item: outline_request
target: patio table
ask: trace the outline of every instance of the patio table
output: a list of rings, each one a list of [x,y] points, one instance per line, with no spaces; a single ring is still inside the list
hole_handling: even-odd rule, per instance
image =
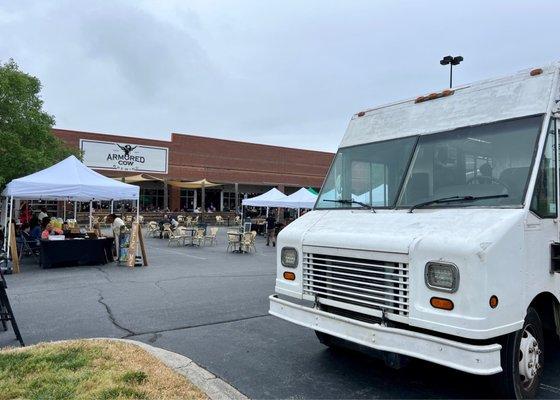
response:
[[[247,252],[242,249],[241,241],[244,234],[243,232],[239,231],[228,231],[227,234],[230,235],[235,235],[239,237],[238,246],[238,248],[233,250],[232,253],[238,253],[242,254]]]

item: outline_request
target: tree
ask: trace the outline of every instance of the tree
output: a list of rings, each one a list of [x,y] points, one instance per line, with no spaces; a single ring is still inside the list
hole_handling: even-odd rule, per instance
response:
[[[53,134],[52,129],[55,122],[54,117],[42,110],[43,101],[40,97],[41,83],[37,78],[21,71],[16,63],[11,59],[7,62],[0,65],[0,190],[13,179],[35,172],[50,166],[72,154],[81,157],[80,150],[68,146]]]

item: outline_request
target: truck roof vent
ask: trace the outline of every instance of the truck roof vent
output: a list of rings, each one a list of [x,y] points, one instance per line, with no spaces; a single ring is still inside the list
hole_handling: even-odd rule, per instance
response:
[[[535,76],[539,75],[543,73],[543,69],[541,68],[537,68],[532,70],[531,70],[530,74],[531,76]]]
[[[437,93],[432,93],[426,96],[421,96],[417,98],[416,97],[415,103],[421,103],[427,101],[449,96],[454,94],[455,91],[450,89],[446,89],[441,92]]]

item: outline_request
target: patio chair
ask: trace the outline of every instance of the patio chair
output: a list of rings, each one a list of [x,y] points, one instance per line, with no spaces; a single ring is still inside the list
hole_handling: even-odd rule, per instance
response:
[[[30,255],[34,257],[37,262],[39,262],[39,258],[40,246],[39,242],[35,239],[32,238],[29,234],[25,232],[21,232],[21,236],[18,238],[19,250],[19,256],[20,260],[25,255]]]
[[[240,216],[236,216],[234,220],[234,225],[241,225],[241,218]]]
[[[151,221],[148,223],[147,230],[147,236],[155,237],[158,233],[159,235],[159,226],[157,222],[155,221]]]
[[[69,228],[74,228],[77,226],[77,222],[76,219],[67,219],[67,221]]]
[[[172,233],[171,224],[169,223],[163,223],[162,238],[169,238],[170,233]]]
[[[186,219],[186,224],[187,226],[191,226],[192,222],[192,218],[191,216],[187,216]]]
[[[215,243],[217,242],[217,234],[219,230],[220,229],[216,227],[212,227],[208,230],[210,231],[209,234],[205,235],[204,240],[204,242],[209,241],[211,246]]]
[[[234,250],[240,246],[240,236],[237,234],[232,232],[228,232],[227,234],[228,244],[226,250],[226,252],[229,251],[230,247],[233,247]]]
[[[177,217],[177,221],[180,223],[184,222],[185,219],[183,215],[178,215]]]
[[[203,228],[198,228],[195,235],[192,239],[194,245],[195,243],[199,246],[200,246],[204,245],[205,239],[205,229]]]
[[[178,245],[182,244],[183,246],[185,242],[186,235],[182,235],[180,230],[178,228],[175,232],[173,231],[169,232],[168,237],[169,235],[168,247],[172,244],[170,243],[175,243]]]
[[[224,220],[222,216],[219,215],[215,217],[216,219],[216,224],[218,225],[222,225],[224,224]]]
[[[255,240],[257,233],[256,231],[252,231],[243,234],[241,245],[247,252],[250,252],[251,248],[256,252]]]

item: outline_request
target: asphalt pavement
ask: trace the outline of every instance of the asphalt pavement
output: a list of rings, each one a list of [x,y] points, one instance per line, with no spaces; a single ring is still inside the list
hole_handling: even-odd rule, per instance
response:
[[[150,266],[132,269],[112,263],[95,267],[77,267],[43,270],[32,264],[32,259],[26,259],[20,274],[7,276],[8,291],[23,337],[27,344],[62,339],[98,337],[130,338],[182,354],[226,381],[251,398],[299,398],[320,399],[343,398],[477,398],[494,396],[488,379],[462,373],[416,360],[401,370],[390,369],[380,360],[357,352],[327,348],[319,343],[312,331],[283,321],[268,315],[268,296],[274,291],[275,269],[275,248],[265,246],[262,238],[257,238],[257,253],[239,254],[226,253],[225,228],[221,229],[220,243],[212,247],[167,247],[167,240],[148,238],[147,243]],[[560,345],[552,341],[547,349],[546,371],[539,398],[560,398]],[[18,345],[10,330],[0,334],[0,346]]]

